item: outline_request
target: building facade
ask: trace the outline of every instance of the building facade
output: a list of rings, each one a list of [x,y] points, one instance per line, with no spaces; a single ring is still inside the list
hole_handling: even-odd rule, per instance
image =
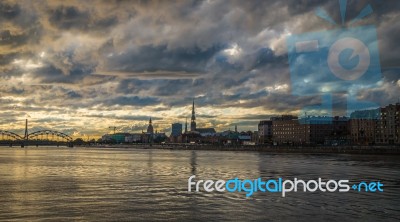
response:
[[[258,143],[261,144],[267,144],[272,143],[273,131],[272,124],[272,120],[263,120],[259,122],[258,127]]]
[[[294,116],[285,115],[285,116],[271,118],[272,121],[273,135],[272,139],[274,144],[285,144],[298,145],[305,144],[315,145],[320,144],[331,145],[348,144],[348,118],[344,117],[307,117],[300,119]]]
[[[361,145],[366,145],[375,143],[376,137],[377,121],[379,120],[369,119],[359,119],[353,118],[349,120],[349,127],[350,139],[352,144]]]
[[[349,133],[350,139],[352,144],[359,145],[365,145],[374,144],[376,140],[377,124],[380,117],[380,107],[379,109],[367,110],[362,110],[351,113],[349,123],[348,122],[349,128]]]
[[[182,133],[182,127],[183,127],[181,123],[173,123],[172,125],[171,136],[177,137],[181,135]]]
[[[387,106],[380,109],[380,117],[377,122],[376,135],[375,142],[379,144],[400,144],[400,103],[395,103],[397,104],[391,104]]]
[[[294,116],[288,115],[284,115],[280,117],[275,117],[271,118],[272,122],[273,134],[273,143],[277,145],[282,144],[302,144],[307,143],[308,140],[307,135],[305,129],[306,125],[304,124],[300,124],[298,118]]]

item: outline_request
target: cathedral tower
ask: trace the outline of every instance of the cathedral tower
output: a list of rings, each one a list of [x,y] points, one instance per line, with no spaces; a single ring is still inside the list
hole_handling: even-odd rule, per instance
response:
[[[148,127],[147,128],[147,133],[153,134],[154,132],[154,130],[152,124],[152,119],[150,118]]]

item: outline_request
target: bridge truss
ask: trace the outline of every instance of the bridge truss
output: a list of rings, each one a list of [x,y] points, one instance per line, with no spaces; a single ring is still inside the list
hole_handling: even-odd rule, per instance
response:
[[[56,131],[50,130],[42,130],[36,131],[26,135],[25,138],[15,133],[8,131],[4,130],[0,130],[0,140],[24,141],[48,141],[67,142],[71,142],[74,140],[70,136],[64,133]]]
[[[61,138],[61,141],[72,142],[73,138],[68,135],[61,132],[50,130],[40,130],[35,132],[34,132],[27,135],[27,140],[41,140],[56,141],[60,141]]]

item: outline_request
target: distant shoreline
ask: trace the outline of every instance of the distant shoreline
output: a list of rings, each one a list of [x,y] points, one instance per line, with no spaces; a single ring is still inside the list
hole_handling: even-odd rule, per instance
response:
[[[277,153],[288,153],[311,154],[356,154],[379,155],[400,155],[400,146],[396,145],[387,145],[353,146],[348,145],[344,146],[292,146],[288,145],[284,146],[260,145],[253,145],[221,146],[211,145],[189,144],[155,144],[151,145],[147,144],[124,144],[104,145],[99,144],[91,146],[81,145],[75,145],[74,147],[91,149],[89,148],[106,149],[148,149],[171,150],[187,150],[220,151],[229,151],[252,152]],[[49,145],[37,146],[29,145],[24,148],[58,147]],[[17,145],[16,145],[11,148],[25,149]],[[59,146],[59,148],[71,148],[66,146]],[[1,145],[0,143],[0,147],[7,147]]]
[[[172,150],[202,150],[225,151],[261,152],[272,153],[293,153],[316,154],[326,154],[330,153],[347,154],[362,154],[385,155],[400,155],[400,146],[392,145],[394,146],[380,146],[376,145],[370,146],[262,146],[258,145],[254,146],[226,146],[204,145],[172,145],[166,144],[162,145],[158,144],[151,145],[135,145],[130,144],[128,145],[121,144],[119,145],[108,145],[92,146],[97,148],[114,148],[137,149],[149,149]],[[91,146],[84,146],[90,148]]]

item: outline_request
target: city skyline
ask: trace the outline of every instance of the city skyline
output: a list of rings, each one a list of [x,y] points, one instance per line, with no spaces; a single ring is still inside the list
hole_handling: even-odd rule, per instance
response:
[[[344,116],[316,116],[312,115],[304,116],[306,115],[300,116],[285,114],[271,116],[267,119],[260,119],[258,122],[258,126],[255,126],[256,130],[238,130],[237,124],[234,124],[234,130],[230,129],[216,130],[213,128],[201,128],[197,127],[195,113],[195,104],[193,99],[191,114],[191,121],[189,126],[186,116],[185,123],[177,122],[170,123],[172,129],[168,132],[164,131],[159,131],[153,123],[152,117],[150,117],[144,129],[140,131],[133,131],[133,129],[123,131],[114,126],[108,127],[113,131],[100,136],[88,135],[67,135],[62,132],[58,132],[53,129],[48,129],[41,127],[28,127],[28,119],[25,120],[24,136],[18,135],[21,131],[13,132],[5,129],[5,134],[8,135],[11,133],[20,138],[14,138],[17,139],[27,139],[29,135],[36,135],[43,132],[43,136],[45,131],[51,134],[57,135],[60,134],[71,139],[85,139],[89,142],[89,139],[100,139],[105,136],[121,134],[143,134],[141,135],[150,134],[163,134],[168,137],[167,134],[173,137],[174,131],[174,125],[178,125],[180,132],[175,129],[175,137],[178,134],[184,134],[194,132],[207,134],[210,129],[215,133],[235,132],[264,134],[264,129],[260,129],[260,124],[269,124],[266,122],[270,122],[281,119],[295,121],[297,125],[301,125],[305,124],[316,125],[322,124],[327,125],[331,125],[333,119],[342,119],[346,122],[354,121],[359,122],[361,121],[363,124],[378,123],[382,118],[386,119],[386,110],[392,108],[398,109],[400,102],[392,104],[388,104],[383,107],[353,111],[350,115]],[[397,117],[390,120],[392,125],[397,120]],[[392,110],[391,115],[398,115],[398,112]],[[373,130],[377,130],[378,129],[372,126]],[[383,109],[383,117],[381,113]],[[365,126],[357,126],[361,128]]]
[[[97,137],[112,131],[108,127],[115,126],[121,131],[139,132],[146,129],[150,116],[159,131],[170,132],[171,123],[178,122],[183,124],[191,115],[191,104],[194,97],[196,104],[196,122],[199,127],[212,127],[221,132],[237,125],[240,130],[256,130],[259,120],[282,114],[300,115],[301,107],[320,101],[317,96],[302,97],[292,96],[285,38],[294,33],[334,29],[334,27],[314,15],[315,8],[321,7],[330,13],[334,19],[339,20],[337,1],[314,1],[298,6],[294,0],[277,2],[263,1],[242,2],[202,1],[182,1],[169,8],[169,3],[160,1],[138,2],[123,1],[119,2],[59,2],[1,1],[0,6],[0,129],[8,129],[23,134],[23,123],[27,117],[34,127],[53,129],[77,137],[88,135]],[[383,79],[378,83],[379,87],[360,92],[359,96],[382,105],[398,102],[400,86],[398,43],[398,22],[400,4],[396,1],[349,1],[348,17],[353,17],[369,2],[375,12],[359,24],[374,24],[377,29]]]

